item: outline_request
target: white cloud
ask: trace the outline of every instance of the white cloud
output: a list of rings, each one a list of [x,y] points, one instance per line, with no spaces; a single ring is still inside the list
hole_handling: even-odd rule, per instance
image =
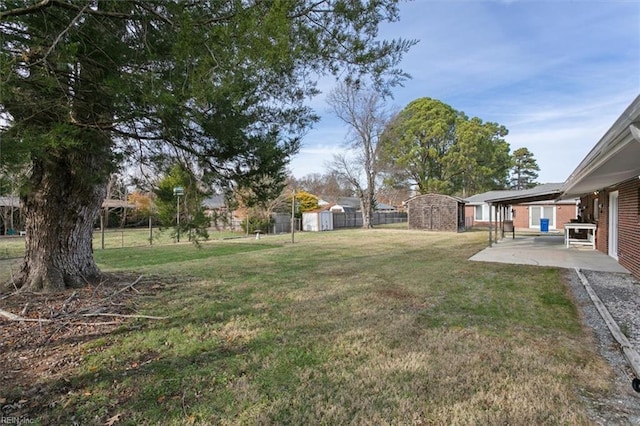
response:
[[[395,90],[393,104],[402,108],[412,100],[425,96],[439,99],[466,114],[505,125],[511,131],[507,139],[513,148],[525,146],[533,152],[540,165],[540,181],[564,181],[626,107],[640,92],[640,3],[633,1],[454,1],[418,1],[401,3],[401,22],[385,25],[380,34],[387,38],[421,39],[407,55],[400,66],[414,77]],[[305,148],[293,162],[295,175],[304,175],[309,168],[323,172],[322,163],[332,155],[331,145],[342,149],[347,129],[329,114],[323,97],[318,97],[313,106],[324,119],[305,137]],[[322,89],[330,89],[333,81],[323,80]],[[303,151],[323,147],[315,151]]]

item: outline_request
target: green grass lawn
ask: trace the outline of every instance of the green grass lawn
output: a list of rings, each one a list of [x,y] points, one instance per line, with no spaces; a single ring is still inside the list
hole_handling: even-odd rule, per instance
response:
[[[487,245],[485,232],[455,234],[418,232],[396,229],[376,229],[297,234],[295,244],[290,244],[290,235],[206,243],[199,248],[188,244],[96,251],[96,259],[103,270],[144,274],[166,284],[163,291],[144,298],[140,305],[141,313],[170,317],[165,321],[136,320],[113,334],[77,346],[83,362],[67,377],[47,384],[55,391],[39,419],[45,424],[101,424],[118,415],[118,424],[327,424],[589,424],[582,395],[607,392],[610,368],[597,354],[581,324],[559,269],[471,262],[466,259]]]

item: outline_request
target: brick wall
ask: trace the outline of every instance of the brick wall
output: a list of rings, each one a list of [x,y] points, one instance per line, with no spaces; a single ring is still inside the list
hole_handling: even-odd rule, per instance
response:
[[[618,259],[619,263],[633,273],[636,277],[640,278],[640,202],[639,198],[640,190],[640,179],[635,178],[620,185],[618,189],[619,191],[618,206],[619,215],[618,220],[619,225],[618,242]]]
[[[528,208],[523,205],[512,205],[514,226],[516,230],[521,229],[529,229],[529,215]]]
[[[475,216],[475,206],[471,205],[465,205],[465,214],[466,222],[467,222],[471,224],[471,226],[477,226],[483,224],[483,222],[480,222],[476,221]]]
[[[459,228],[458,223],[458,210],[459,202],[454,198],[445,195],[435,194],[423,194],[415,197],[407,201],[408,219],[408,225],[410,229],[422,229],[440,231],[458,232]]]
[[[567,223],[576,218],[576,208],[575,204],[555,204],[555,223],[552,229],[563,230],[563,224]],[[516,230],[526,230],[530,229],[529,224],[529,211],[530,205],[521,204],[512,206],[514,213],[513,219]],[[475,220],[475,213],[474,206],[465,206],[465,216],[472,219],[473,226],[489,226],[489,221],[479,221]],[[550,204],[546,204],[548,207]]]
[[[634,178],[615,187],[595,194],[589,194],[582,198],[581,202],[584,207],[583,214],[586,219],[593,218],[595,213],[594,199],[598,198],[598,207],[599,207],[596,236],[596,249],[608,255],[609,249],[609,196],[611,192],[618,191],[618,262],[640,279],[640,179]]]
[[[575,203],[571,204],[561,204],[557,205],[556,214],[556,229],[564,231],[563,224],[568,223],[577,218],[577,208]]]

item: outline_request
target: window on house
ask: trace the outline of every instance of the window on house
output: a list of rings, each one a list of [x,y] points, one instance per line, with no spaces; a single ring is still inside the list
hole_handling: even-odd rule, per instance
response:
[[[543,217],[549,219],[549,224],[550,228],[555,228],[555,206],[544,206],[543,209]]]
[[[549,226],[551,229],[555,229],[555,206],[529,206],[530,226],[532,228],[538,228],[540,225],[540,219],[543,218],[549,219]]]
[[[599,210],[600,212],[599,203],[599,199],[597,198],[596,197],[593,201],[593,219],[594,221],[598,221],[599,219]]]
[[[489,221],[493,219],[495,212],[495,206],[491,206],[491,210],[487,204],[480,205],[474,206],[474,219],[477,221]]]
[[[538,227],[540,223],[541,213],[541,209],[537,206],[530,206],[529,210],[530,214],[530,227]]]
[[[483,207],[482,205],[479,205],[475,206],[475,220],[481,221],[485,220],[483,218]]]

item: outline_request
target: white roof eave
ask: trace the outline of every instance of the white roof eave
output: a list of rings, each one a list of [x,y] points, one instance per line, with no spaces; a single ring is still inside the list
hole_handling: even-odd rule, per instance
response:
[[[589,153],[566,181],[562,189],[562,198],[570,198],[580,196],[590,192],[598,191],[635,177],[640,176],[640,96],[638,96]]]

